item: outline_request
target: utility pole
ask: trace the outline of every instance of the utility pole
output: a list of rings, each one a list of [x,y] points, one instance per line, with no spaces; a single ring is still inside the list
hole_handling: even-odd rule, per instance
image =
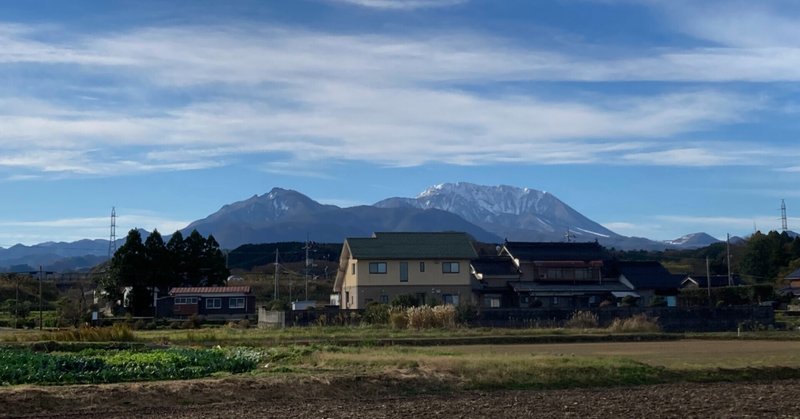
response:
[[[18,317],[19,295],[19,275],[16,275],[16,289],[15,304],[14,329],[18,328],[17,327]]]
[[[305,288],[305,301],[308,301],[308,288],[309,266],[309,248],[310,248],[309,244],[308,235],[307,234],[307,239],[305,245],[305,272],[304,276]]]
[[[781,214],[782,228],[782,232],[786,232],[788,231],[788,227],[787,216],[785,200],[783,198],[781,201]]]
[[[709,306],[711,306],[711,282],[710,269],[709,258],[710,257],[706,256],[706,270],[707,276],[706,274],[707,280],[707,289],[709,302]]]
[[[726,239],[726,254],[727,254],[726,258],[727,264],[728,286],[733,286],[733,284],[731,272],[731,266],[730,243],[730,235],[728,232]]]
[[[279,253],[277,248],[276,247],[275,253],[274,274],[274,296],[273,300],[277,302],[279,289],[278,284],[278,277],[279,257]]]
[[[39,275],[39,329],[42,330],[43,326],[42,319],[43,321],[42,308],[42,287],[43,273],[43,269],[41,265],[40,264]]]

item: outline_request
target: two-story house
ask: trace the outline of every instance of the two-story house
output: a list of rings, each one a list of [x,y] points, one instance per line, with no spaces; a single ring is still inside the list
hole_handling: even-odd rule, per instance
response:
[[[509,283],[517,300],[515,305],[519,307],[572,308],[583,308],[594,307],[607,300],[612,302],[628,295],[638,297],[630,288],[619,282],[618,278],[608,276],[604,268],[607,257],[603,248],[596,242],[581,243],[569,242],[506,242],[499,251],[500,256],[509,256],[520,272],[520,278],[518,282]]]
[[[370,238],[347,238],[344,242],[334,288],[341,309],[364,309],[369,302],[388,303],[398,295],[414,295],[420,303],[435,300],[440,303],[457,305],[463,302],[470,302],[472,297],[472,277],[470,262],[478,257],[469,235],[457,232],[413,233],[375,233]]]

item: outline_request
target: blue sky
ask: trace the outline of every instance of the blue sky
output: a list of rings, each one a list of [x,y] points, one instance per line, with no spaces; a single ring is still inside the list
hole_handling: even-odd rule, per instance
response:
[[[780,228],[780,199],[786,199],[790,227],[800,231],[800,117],[800,7],[794,1],[582,0],[322,0],[262,1],[33,1],[0,3],[0,246],[86,238],[107,238],[110,208],[117,206],[119,235],[133,226],[171,232],[229,203],[267,192],[274,186],[295,189],[323,202],[344,205],[369,204],[390,196],[415,196],[432,184],[461,181],[527,187],[549,191],[582,213],[621,234],[667,239],[702,230],[718,237]]]

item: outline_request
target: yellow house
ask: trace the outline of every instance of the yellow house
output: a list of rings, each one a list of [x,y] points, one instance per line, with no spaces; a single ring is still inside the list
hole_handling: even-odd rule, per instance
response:
[[[470,239],[466,233],[442,232],[438,233],[374,233],[371,238],[349,238],[345,240],[342,251],[334,289],[338,296],[340,307],[344,309],[364,309],[369,302],[388,303],[398,295],[414,295],[421,303],[433,300],[441,303],[454,305],[470,302],[472,294],[470,261],[478,257]]]

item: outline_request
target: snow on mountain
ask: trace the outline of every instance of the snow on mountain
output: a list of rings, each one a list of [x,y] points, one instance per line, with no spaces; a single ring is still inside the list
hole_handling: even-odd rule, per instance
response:
[[[691,249],[705,247],[719,242],[721,241],[711,236],[706,233],[701,232],[699,233],[692,233],[673,240],[664,241],[665,244],[671,247],[674,247],[686,249]]]
[[[462,182],[441,184],[430,187],[414,198],[390,198],[379,202],[374,205],[381,208],[410,207],[424,209],[438,209],[451,212],[489,231],[511,240],[539,240],[562,241],[568,234],[578,240],[613,239],[623,237],[584,216],[551,194],[531,188],[520,188],[506,185],[494,186],[485,186]]]

